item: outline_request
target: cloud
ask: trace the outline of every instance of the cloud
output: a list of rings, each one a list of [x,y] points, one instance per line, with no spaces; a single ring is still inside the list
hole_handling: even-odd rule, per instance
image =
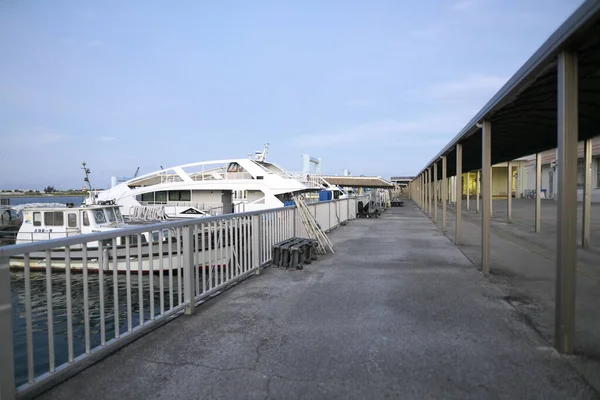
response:
[[[111,142],[118,141],[119,139],[119,138],[112,136],[103,136],[99,138],[100,141],[107,142]]]
[[[105,45],[105,42],[101,40],[94,40],[86,43],[86,46],[89,47],[100,47]]]
[[[462,0],[455,3],[450,7],[452,10],[463,11],[469,11],[475,9],[480,5],[481,1],[479,0]]]
[[[67,138],[67,136],[61,133],[47,132],[48,133],[43,133],[35,135],[33,135],[33,141],[35,141],[39,143],[54,143],[59,142]]]
[[[370,107],[371,105],[371,103],[365,100],[348,100],[343,103],[343,106],[348,107]]]
[[[414,29],[409,32],[409,36],[413,38],[420,39],[436,39],[440,37],[442,31],[440,26],[435,25],[427,28],[418,29]]]
[[[413,94],[419,94],[428,98],[438,99],[477,94],[482,94],[491,95],[501,88],[507,82],[508,78],[501,76],[481,74],[471,74],[455,81],[442,82],[432,85],[423,90],[413,91]]]
[[[291,139],[291,145],[298,147],[337,147],[377,143],[399,143],[391,145],[430,146],[445,144],[449,139],[446,134],[450,132],[454,132],[463,127],[459,124],[465,123],[464,118],[455,114],[438,114],[425,117],[419,120],[401,122],[391,118],[360,124],[336,132],[319,134],[302,135]]]

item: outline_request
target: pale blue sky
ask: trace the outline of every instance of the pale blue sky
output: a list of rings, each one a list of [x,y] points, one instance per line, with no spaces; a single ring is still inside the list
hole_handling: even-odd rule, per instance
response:
[[[324,173],[339,174],[347,167],[354,174],[390,176],[414,174],[441,149],[574,10],[582,0],[510,0],[214,1],[155,2],[151,1],[0,1],[0,187],[40,188],[46,185],[81,187],[80,161],[88,161],[95,186],[107,186],[111,175],[132,175],[139,165],[143,174],[165,166],[212,159],[243,157],[270,142],[270,160],[294,172],[302,168],[301,155],[307,153],[323,159]]]

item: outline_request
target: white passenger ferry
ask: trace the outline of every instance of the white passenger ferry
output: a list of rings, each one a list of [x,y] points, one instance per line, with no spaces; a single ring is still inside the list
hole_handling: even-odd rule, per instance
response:
[[[193,163],[167,168],[125,181],[106,190],[93,194],[87,202],[111,201],[122,207],[122,211],[128,220],[160,220],[178,218],[195,218],[207,216],[276,208],[291,204],[293,195],[302,192],[319,190],[323,188],[322,178],[316,175],[286,172],[283,168],[266,161],[268,143],[262,151],[256,152],[254,158],[217,160]]]

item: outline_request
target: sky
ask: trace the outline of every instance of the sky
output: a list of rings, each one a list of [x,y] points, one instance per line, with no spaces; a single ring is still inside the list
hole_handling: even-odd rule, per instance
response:
[[[78,188],[83,185],[82,161],[87,161],[94,187],[107,187],[111,176],[132,176],[140,166],[140,174],[179,164],[225,158],[242,158],[270,143],[268,159],[291,171],[301,171],[303,153],[322,159],[323,173],[341,175],[346,167],[354,175],[398,176],[415,174],[449,142],[551,34],[583,2],[579,0],[410,0],[183,1],[39,1],[1,0],[0,11],[0,188]]]

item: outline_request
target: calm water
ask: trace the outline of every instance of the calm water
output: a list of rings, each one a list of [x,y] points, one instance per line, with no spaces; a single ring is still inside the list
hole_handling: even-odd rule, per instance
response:
[[[31,300],[34,353],[34,365],[35,377],[49,370],[48,333],[48,309],[46,289],[46,277],[44,272],[31,272]],[[24,272],[12,271],[11,276],[11,284],[13,315],[13,330],[16,380],[18,385],[26,383],[28,378],[27,361],[25,283]],[[68,361],[66,274],[59,272],[53,272],[51,280],[52,288],[52,308],[55,350],[55,365],[58,366]],[[85,353],[85,341],[84,282],[82,273],[71,273],[71,291],[74,357]],[[88,290],[90,325],[90,345],[92,349],[100,344],[101,316],[99,296],[99,275],[91,272],[88,277]],[[113,272],[104,274],[104,317],[107,341],[115,337],[115,305]],[[128,330],[127,287],[126,275],[120,274],[117,279],[119,332],[123,333]],[[136,274],[132,274],[130,283],[131,309],[131,321],[132,327],[139,325],[140,283]],[[144,320],[150,319],[150,278],[146,274],[141,280]],[[155,275],[153,281],[154,312],[157,316],[160,311],[160,285],[159,276]],[[163,298],[165,310],[170,308],[169,278],[166,272],[163,278]],[[177,271],[173,271],[173,286],[172,297],[173,305],[179,304],[178,280]]]
[[[48,308],[46,290],[46,277],[44,272],[31,272],[31,298],[34,357],[34,373],[36,377],[48,371],[49,367]],[[27,359],[25,288],[24,272],[14,271],[11,274],[11,293],[13,312],[13,330],[16,380],[18,386],[28,381]],[[53,272],[51,281],[52,289],[52,308],[55,349],[55,365],[59,366],[68,360],[66,281],[66,274],[59,272]],[[82,274],[73,272],[71,276],[71,291],[74,357],[85,353],[85,342],[84,283]],[[90,272],[88,280],[88,290],[90,325],[90,345],[92,349],[100,344],[100,327],[99,274]],[[104,276],[104,317],[107,341],[115,337],[115,316],[114,283],[112,273]],[[126,332],[128,328],[127,291],[126,275],[119,275],[117,279],[117,297],[120,333]],[[10,198],[10,205],[18,205],[30,203],[64,203],[71,202],[79,206],[84,200],[84,196],[32,196],[30,197]],[[133,327],[139,325],[140,283],[136,274],[132,274],[130,283],[131,291],[131,323]],[[146,275],[141,279],[144,321],[150,319],[150,278]],[[160,312],[160,285],[158,276],[154,276],[153,281],[155,308],[156,315]],[[166,271],[163,279],[164,289],[164,309],[170,309],[169,279]],[[178,304],[177,271],[173,271],[173,305]]]

